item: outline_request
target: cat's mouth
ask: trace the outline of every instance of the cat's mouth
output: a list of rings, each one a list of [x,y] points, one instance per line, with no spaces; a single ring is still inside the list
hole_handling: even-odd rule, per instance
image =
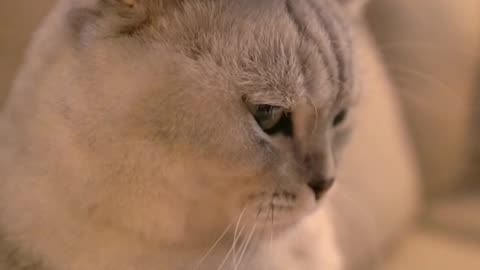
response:
[[[309,188],[306,187],[296,192],[282,190],[271,192],[260,192],[254,195],[250,196],[251,214],[250,223],[258,224],[260,226],[276,230],[288,228],[293,226],[301,221],[306,216],[311,213],[316,206],[316,201],[312,192]]]

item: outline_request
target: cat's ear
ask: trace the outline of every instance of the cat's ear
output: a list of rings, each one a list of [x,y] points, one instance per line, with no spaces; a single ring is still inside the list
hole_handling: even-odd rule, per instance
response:
[[[155,18],[181,5],[184,0],[89,0],[85,1],[73,0],[82,3],[90,3],[73,6],[69,16],[70,24],[74,32],[82,36],[103,35],[109,35],[111,36],[125,34],[132,34],[147,26],[154,21]]]

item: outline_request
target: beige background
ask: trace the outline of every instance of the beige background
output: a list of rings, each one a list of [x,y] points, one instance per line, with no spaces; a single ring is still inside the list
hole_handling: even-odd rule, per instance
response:
[[[415,143],[419,162],[422,169],[423,181],[427,197],[431,199],[418,227],[410,235],[398,241],[399,245],[381,269],[395,270],[410,269],[480,269],[480,176],[480,108],[480,0],[378,0],[373,3],[369,10],[370,23],[376,35],[378,46],[384,56],[387,67],[397,87],[396,93],[403,106],[404,115],[408,122],[412,137]]]
[[[480,45],[480,1],[476,0],[380,0],[373,2],[369,12],[371,25],[376,34],[379,47],[385,57],[388,68],[397,86],[397,95],[403,103],[413,137],[415,140],[427,190],[432,195],[443,195],[460,188],[467,181],[479,181],[478,177],[465,177],[467,165],[478,166],[469,162],[472,149],[479,139],[471,136],[472,113],[475,106],[474,97],[479,98],[475,77],[478,73]]]
[[[479,242],[474,239],[480,238],[480,222],[477,217],[480,212],[478,200],[464,197],[462,193],[451,191],[459,189],[466,183],[479,180],[474,176],[464,177],[471,150],[478,144],[470,131],[474,129],[472,113],[474,106],[473,95],[480,96],[474,89],[474,71],[478,63],[480,15],[480,0],[377,0],[369,10],[370,21],[393,78],[399,88],[395,93],[401,102],[415,143],[425,182],[426,190],[436,196],[457,194],[461,199],[432,204],[430,213],[425,215],[425,221],[407,237],[399,241],[400,246],[383,268],[388,269],[480,269],[478,257],[480,253]],[[7,1],[0,1],[0,104],[4,98],[33,30],[54,1],[50,0],[25,0]],[[382,208],[381,202],[372,201],[377,207]],[[375,130],[375,125],[369,125],[370,132]],[[478,167],[478,163],[473,163],[473,167]]]

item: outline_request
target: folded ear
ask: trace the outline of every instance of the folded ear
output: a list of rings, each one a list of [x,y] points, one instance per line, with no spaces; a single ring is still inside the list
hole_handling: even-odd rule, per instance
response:
[[[69,15],[70,24],[74,32],[82,36],[101,35],[111,35],[132,34],[142,29],[154,20],[154,18],[181,4],[184,0],[85,0],[73,0],[79,4],[74,4]]]

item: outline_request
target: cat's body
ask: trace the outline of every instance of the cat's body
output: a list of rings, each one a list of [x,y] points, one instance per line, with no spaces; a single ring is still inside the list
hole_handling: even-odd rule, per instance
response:
[[[19,270],[164,270],[200,270],[204,269],[259,270],[276,269],[337,270],[342,268],[342,257],[337,247],[328,199],[323,194],[333,178],[339,149],[348,133],[344,118],[357,93],[355,62],[348,15],[340,3],[331,0],[259,1],[92,0],[82,1],[61,1],[38,34],[0,121],[0,269]],[[274,126],[284,120],[278,132],[268,125],[276,109],[282,110]],[[264,103],[269,106],[267,118],[256,118]]]

